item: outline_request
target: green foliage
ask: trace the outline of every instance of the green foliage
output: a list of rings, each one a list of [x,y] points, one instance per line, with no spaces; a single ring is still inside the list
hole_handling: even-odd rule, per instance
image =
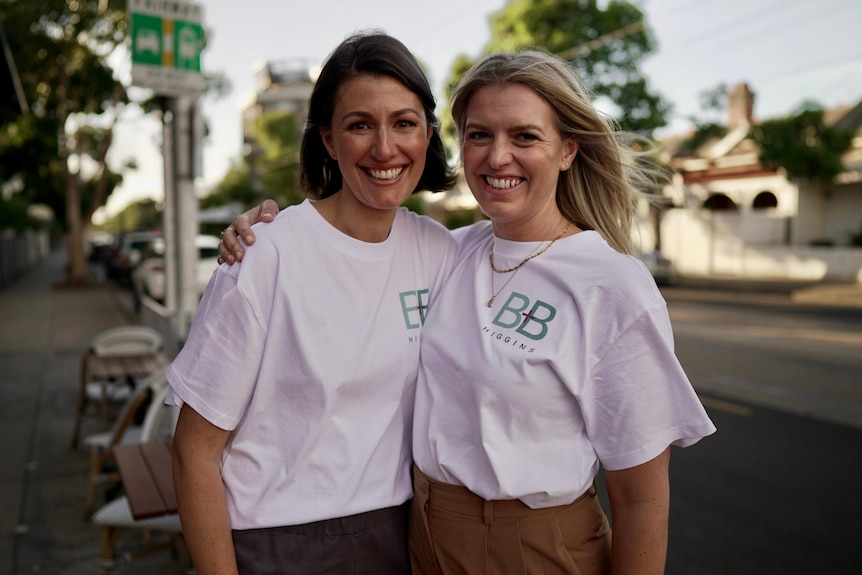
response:
[[[695,126],[694,134],[680,146],[679,153],[683,155],[690,155],[695,153],[701,146],[710,141],[724,137],[728,131],[722,119],[727,107],[727,99],[728,89],[726,84],[720,83],[713,88],[699,92],[700,114],[689,118]]]
[[[130,204],[120,212],[107,220],[101,228],[106,231],[115,232],[129,231],[141,229],[154,229],[162,227],[162,206],[151,199],[147,199],[134,203]]]
[[[106,160],[113,136],[113,127],[128,98],[122,84],[115,76],[108,59],[126,36],[125,0],[0,0],[0,16],[11,52],[16,55],[16,65],[31,115],[20,117],[10,113],[8,107],[0,111],[0,132],[5,136],[0,143],[0,170],[5,178],[16,177],[25,184],[20,196],[30,201],[44,203],[54,210],[55,220],[67,234],[69,250],[66,285],[87,284],[87,270],[84,245],[84,231],[95,210],[103,205],[120,179],[108,166]]]
[[[486,48],[488,52],[499,50],[516,50],[532,47],[540,47],[569,59],[577,73],[598,97],[606,97],[620,109],[617,120],[623,128],[649,136],[656,129],[667,124],[667,118],[671,108],[660,96],[651,92],[639,68],[641,60],[654,50],[654,41],[648,28],[637,26],[644,21],[644,14],[633,3],[617,0],[610,0],[602,10],[596,0],[512,0],[492,19],[492,40]],[[623,29],[631,31],[604,42],[595,42],[600,39]]]
[[[32,202],[39,201],[49,196],[62,195],[62,166],[60,166],[57,133],[57,125],[55,120],[30,114],[19,118],[15,121],[0,125],[0,181],[7,181],[17,176],[22,180],[26,194]]]
[[[258,118],[256,124],[257,141],[261,151],[257,164],[262,196],[275,199],[281,207],[301,202],[304,196],[299,192],[299,150],[301,138],[301,128],[295,114],[286,111],[265,114]]]
[[[412,193],[402,204],[402,206],[407,208],[412,211],[420,215],[425,213],[424,203],[418,195]]]
[[[275,200],[282,207],[301,202],[304,196],[299,189],[299,147],[301,135],[301,128],[295,115],[288,111],[264,114],[257,119],[255,127],[255,140],[248,143],[249,152],[246,156],[246,162],[230,169],[211,194],[201,199],[201,207],[205,209],[239,201],[247,210],[268,198]]]
[[[727,130],[726,126],[716,123],[705,123],[701,124],[697,124],[695,132],[681,147],[679,152],[685,155],[694,154],[699,147],[712,140],[722,138],[727,134]]]
[[[29,203],[22,198],[19,194],[13,194],[9,199],[5,199],[0,194],[0,230],[4,230],[11,229],[17,231],[21,231],[25,229],[34,227],[34,223],[28,215],[28,209]]]
[[[700,106],[703,111],[723,114],[727,107],[727,102],[728,86],[724,83],[720,83],[713,88],[703,91],[699,94]]]
[[[462,209],[446,211],[446,213],[444,225],[449,229],[455,229],[472,224],[477,221],[476,218],[476,210]]]
[[[474,63],[474,60],[461,53],[456,59],[454,63],[448,80],[446,84],[446,100],[440,115],[442,140],[449,150],[457,150],[460,146],[458,141],[457,130],[451,115],[450,97],[463,73]]]
[[[67,172],[77,169],[64,162],[67,157],[75,159],[74,167],[87,158],[101,164],[110,144],[111,132],[104,121],[97,127],[89,121],[128,102],[122,84],[116,79],[107,58],[126,36],[125,2],[121,0],[102,2],[98,0],[30,0],[26,1],[0,0],[0,16],[31,113],[25,117],[12,114],[7,110],[0,115],[0,180],[20,176],[25,184],[23,194],[29,201],[43,203],[54,209],[58,222],[65,227],[67,176],[81,183],[80,206],[75,206],[86,219],[105,201],[121,178],[107,169],[91,174]],[[105,181],[100,189],[94,180],[104,174]]]
[[[234,202],[240,202],[246,209],[260,202],[259,192],[253,189],[247,164],[231,167],[222,179],[216,186],[212,192],[200,200],[200,209],[207,209],[220,206]]]
[[[783,167],[790,178],[799,178],[822,183],[829,183],[844,170],[840,157],[850,148],[854,134],[853,130],[830,127],[825,124],[823,111],[819,109],[806,109],[796,116],[768,121],[752,128],[752,134],[760,149],[760,161],[766,166]]]

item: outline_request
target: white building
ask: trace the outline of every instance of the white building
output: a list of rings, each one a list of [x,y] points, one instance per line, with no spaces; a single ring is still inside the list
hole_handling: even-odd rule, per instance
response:
[[[297,118],[299,127],[304,125],[307,115],[308,101],[313,89],[318,69],[305,60],[294,59],[259,63],[255,71],[256,83],[255,92],[248,99],[242,109],[243,154],[249,166],[253,186],[259,190],[261,185],[257,159],[262,152],[257,139],[256,126],[259,117],[270,112],[290,112]]]
[[[862,233],[862,104],[826,112],[827,124],[857,130],[852,149],[843,156],[845,172],[827,185],[789,180],[782,170],[765,169],[759,161],[759,151],[750,134],[754,96],[744,83],[734,87],[729,95],[727,134],[723,138],[710,140],[689,153],[671,152],[667,159],[677,172],[663,192],[672,205],[661,217],[659,246],[663,255],[672,260],[679,274],[693,276],[720,276],[764,279],[833,280],[862,282],[862,247],[851,247],[851,236]],[[650,243],[644,242],[644,251],[649,251]]]

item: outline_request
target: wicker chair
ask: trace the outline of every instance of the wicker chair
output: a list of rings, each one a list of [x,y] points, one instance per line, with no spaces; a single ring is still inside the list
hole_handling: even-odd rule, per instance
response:
[[[134,519],[127,496],[121,496],[109,502],[93,514],[92,521],[102,528],[101,561],[100,575],[109,575],[118,563],[132,561],[138,557],[157,552],[170,551],[174,556],[183,553],[188,573],[195,573],[185,546],[178,514],[172,514],[141,520]],[[169,387],[166,383],[158,387],[137,438],[141,443],[171,437],[176,424],[179,409],[164,404]],[[129,530],[140,530],[142,535],[142,546],[135,551],[125,553],[118,559],[116,555],[116,547],[121,536]],[[154,546],[151,537],[153,532],[162,532],[168,536],[168,542]],[[162,374],[159,384],[165,379]]]
[[[147,375],[162,364],[167,363],[168,359],[164,352],[164,344],[162,336],[154,329],[140,325],[129,325],[109,329],[95,336],[91,341],[81,360],[80,378],[75,425],[72,440],[72,446],[77,448],[79,442],[83,417],[90,416],[105,421],[111,420],[112,408],[122,406],[132,394],[138,379]],[[123,364],[126,369],[120,374],[105,374],[101,379],[93,379],[93,366],[105,358],[123,358]]]
[[[90,453],[90,464],[87,489],[83,513],[85,519],[91,517],[98,488],[108,489],[112,486],[119,486],[120,478],[113,461],[112,451],[114,446],[120,443],[130,443],[146,441],[155,434],[167,408],[163,405],[168,386],[165,374],[168,365],[164,365],[155,372],[139,383],[133,394],[128,398],[110,430],[85,437],[83,443]],[[140,425],[136,424],[136,418],[146,408],[144,419]]]

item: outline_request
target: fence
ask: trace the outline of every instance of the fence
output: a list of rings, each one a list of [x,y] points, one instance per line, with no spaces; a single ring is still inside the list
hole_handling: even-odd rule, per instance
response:
[[[9,230],[2,230],[0,234],[0,287],[6,286],[17,277],[40,261],[49,254],[51,248],[50,233],[45,230],[28,230],[21,232],[16,232]]]

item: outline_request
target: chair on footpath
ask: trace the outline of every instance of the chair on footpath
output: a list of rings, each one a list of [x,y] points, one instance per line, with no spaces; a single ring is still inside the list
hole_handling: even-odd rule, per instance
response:
[[[72,448],[78,448],[82,423],[85,415],[104,421],[110,420],[111,406],[121,406],[132,393],[138,379],[151,373],[169,361],[161,334],[152,328],[140,325],[115,327],[100,333],[92,339],[81,360],[79,388],[77,402],[77,410],[72,439]]]
[[[120,484],[120,477],[113,460],[112,451],[114,446],[121,443],[134,443],[143,441],[145,437],[155,432],[154,426],[159,422],[165,409],[157,403],[160,393],[164,404],[164,396],[161,392],[166,392],[168,385],[165,375],[168,365],[164,365],[155,372],[140,382],[134,392],[127,400],[110,430],[85,437],[83,443],[90,453],[90,462],[87,489],[83,513],[85,519],[90,518],[95,504],[96,494],[100,487],[107,489]],[[136,426],[136,420],[144,409],[145,413],[142,424]]]
[[[135,520],[128,499],[125,495],[111,501],[97,511],[93,516],[92,521],[102,528],[101,561],[99,575],[110,575],[118,564],[130,562],[140,557],[163,551],[170,551],[175,559],[182,552],[186,563],[186,573],[195,574],[184,540],[178,514],[174,513],[146,519]],[[153,404],[158,407],[149,409],[141,430],[140,438],[141,442],[172,438],[179,412],[178,408],[164,404],[170,386],[165,385],[153,396]],[[121,535],[132,529],[141,531],[142,539],[141,549],[124,553],[118,561],[116,554],[116,548]],[[152,532],[162,532],[168,536],[168,542],[157,545],[152,544]]]

